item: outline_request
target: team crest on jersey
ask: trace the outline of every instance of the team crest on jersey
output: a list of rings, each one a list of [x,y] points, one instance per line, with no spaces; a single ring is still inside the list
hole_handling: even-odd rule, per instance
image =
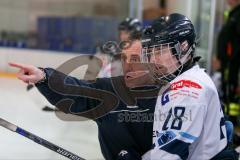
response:
[[[191,97],[197,99],[199,95],[200,94],[193,90],[194,89],[201,90],[202,88],[202,86],[197,83],[190,80],[181,80],[176,82],[175,82],[171,84],[169,88],[165,91],[163,93],[161,99],[161,103],[163,106],[169,102],[170,101],[177,98],[179,96],[186,96]],[[175,91],[176,92],[168,93],[171,91]]]

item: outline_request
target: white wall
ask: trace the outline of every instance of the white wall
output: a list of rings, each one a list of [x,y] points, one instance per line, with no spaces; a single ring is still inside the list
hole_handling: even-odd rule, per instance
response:
[[[44,67],[49,67],[56,68],[62,64],[63,63],[72,58],[80,55],[81,54],[66,53],[49,51],[37,50],[24,49],[6,48],[0,48],[0,71],[7,72],[16,72],[17,70],[13,68],[8,66],[8,62],[16,62],[28,64],[31,64],[35,66]],[[85,73],[87,66],[85,65],[75,72],[79,72],[77,74],[77,75]],[[79,73],[80,70],[81,73]]]

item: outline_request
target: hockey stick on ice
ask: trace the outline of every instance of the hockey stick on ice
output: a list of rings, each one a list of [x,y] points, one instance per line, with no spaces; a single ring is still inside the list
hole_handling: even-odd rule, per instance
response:
[[[42,109],[42,111],[49,112],[59,112],[59,110],[54,108],[52,108],[48,106],[44,106]]]
[[[56,145],[33,134],[11,123],[1,118],[0,119],[0,126],[1,126],[7,129],[17,133],[29,139],[30,139],[36,143],[37,143],[55,152],[72,160],[85,160],[85,159],[78,156]]]

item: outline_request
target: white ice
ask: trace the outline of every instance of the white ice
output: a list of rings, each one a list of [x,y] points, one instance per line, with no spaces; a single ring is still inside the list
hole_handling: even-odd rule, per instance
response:
[[[75,122],[66,122],[59,119],[56,116],[53,112],[43,112],[41,109],[42,105],[40,99],[37,103],[38,98],[40,98],[38,94],[31,95],[30,93],[26,91],[26,85],[16,79],[10,78],[0,78],[0,117],[19,126],[20,127],[37,135],[88,160],[98,160],[103,159],[97,137],[97,126],[93,121]],[[30,140],[4,128],[0,127],[0,160],[64,160],[65,158],[50,150],[33,142]]]

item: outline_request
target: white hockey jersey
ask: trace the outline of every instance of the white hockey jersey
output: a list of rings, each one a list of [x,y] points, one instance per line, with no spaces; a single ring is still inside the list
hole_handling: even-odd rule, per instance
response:
[[[225,148],[227,144],[226,131],[223,115],[217,91],[215,86],[209,76],[197,65],[183,73],[170,82],[170,87],[163,92],[158,98],[155,109],[153,132],[153,148],[142,156],[142,160],[181,160],[179,159],[188,160],[209,160]]]

